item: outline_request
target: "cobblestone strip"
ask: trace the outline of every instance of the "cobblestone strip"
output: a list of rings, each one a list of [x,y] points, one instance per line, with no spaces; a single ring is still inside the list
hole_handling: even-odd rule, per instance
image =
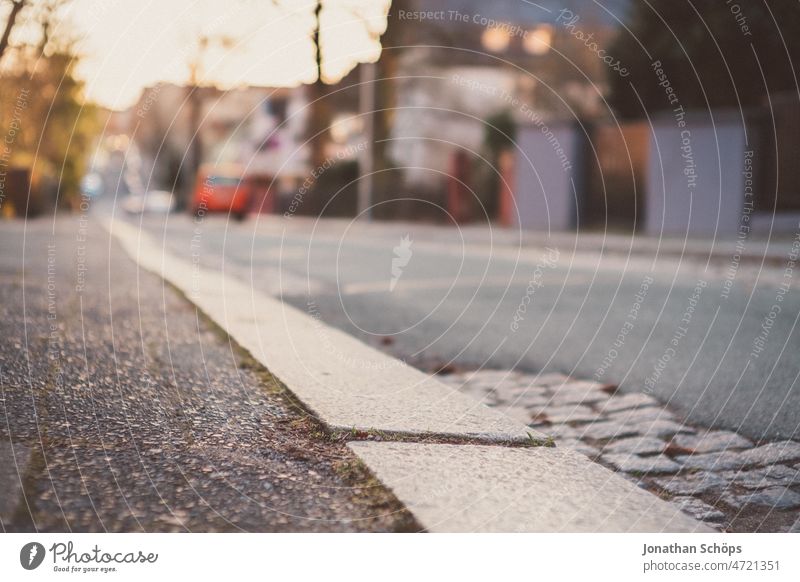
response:
[[[614,386],[576,379],[559,374],[526,374],[497,370],[484,370],[441,376],[443,381],[489,406],[554,437],[557,446],[571,448],[614,470],[643,487],[674,503],[686,513],[722,531],[800,531],[800,442],[790,440],[767,443],[755,443],[734,432],[691,426],[650,396],[641,393],[619,394]]]

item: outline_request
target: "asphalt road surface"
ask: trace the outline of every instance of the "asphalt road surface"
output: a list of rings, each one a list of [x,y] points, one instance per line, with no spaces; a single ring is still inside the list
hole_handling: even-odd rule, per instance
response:
[[[711,261],[652,253],[614,254],[572,249],[570,245],[520,246],[517,233],[506,231],[394,223],[372,223],[301,218],[253,217],[241,224],[220,216],[206,216],[201,222],[180,214],[167,217],[127,217],[164,242],[169,251],[207,267],[220,268],[266,292],[284,297],[284,301],[424,369],[452,363],[461,368],[517,369],[527,371],[556,371],[620,385],[622,391],[650,393],[699,424],[738,430],[756,440],[798,437],[800,393],[797,388],[800,298],[789,260],[764,265],[728,257]]]

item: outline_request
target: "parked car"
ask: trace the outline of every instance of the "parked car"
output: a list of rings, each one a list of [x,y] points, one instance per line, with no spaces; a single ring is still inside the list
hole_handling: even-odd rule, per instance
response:
[[[90,198],[96,198],[102,193],[103,185],[102,177],[99,173],[93,172],[88,172],[81,180],[80,185],[81,193]]]
[[[242,169],[237,166],[224,166],[214,165],[201,167],[197,175],[191,209],[197,217],[210,212],[217,212],[228,213],[237,220],[245,219],[251,205],[252,190],[242,176]]]

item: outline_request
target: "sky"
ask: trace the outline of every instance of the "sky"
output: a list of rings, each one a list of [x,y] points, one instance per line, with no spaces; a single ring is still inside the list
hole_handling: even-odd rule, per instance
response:
[[[143,88],[161,82],[184,84],[190,79],[190,63],[199,61],[198,74],[201,84],[212,84],[225,88],[244,85],[291,86],[315,80],[316,74],[312,33],[314,0],[73,0],[67,6],[63,21],[77,33],[82,59],[76,73],[86,81],[86,98],[106,107],[121,110],[135,103]],[[381,51],[376,36],[384,29],[389,0],[326,0],[322,14],[324,70],[332,81],[347,73],[358,61],[376,61]],[[201,50],[198,38],[210,38],[207,48]]]

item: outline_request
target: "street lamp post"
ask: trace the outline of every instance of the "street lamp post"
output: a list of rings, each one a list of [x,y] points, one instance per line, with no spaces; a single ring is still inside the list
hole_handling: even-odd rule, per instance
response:
[[[361,63],[360,70],[359,105],[363,124],[362,137],[365,143],[360,153],[359,160],[358,205],[358,215],[365,220],[371,220],[371,215],[374,163],[373,147],[374,137],[375,82],[375,63]]]

